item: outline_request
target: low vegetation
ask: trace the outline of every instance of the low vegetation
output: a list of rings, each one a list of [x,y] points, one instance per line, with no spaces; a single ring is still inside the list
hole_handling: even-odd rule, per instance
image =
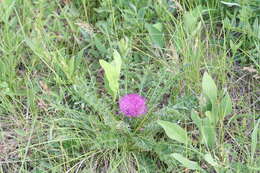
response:
[[[222,173],[240,172],[256,173],[260,171],[260,85],[260,0],[240,0],[228,1],[210,0],[206,1],[200,0],[0,0],[0,172],[7,173],[75,172],[92,173],[132,173],[213,172]],[[120,98],[129,94],[140,99],[141,108],[133,106],[131,99],[119,105]]]

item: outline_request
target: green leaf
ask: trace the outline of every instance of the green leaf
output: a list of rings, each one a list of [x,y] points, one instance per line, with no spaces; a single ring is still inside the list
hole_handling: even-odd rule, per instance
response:
[[[201,130],[203,143],[204,143],[209,147],[213,147],[215,145],[216,141],[216,132],[215,128],[212,124],[210,120],[208,118],[204,118],[203,120],[202,118],[202,125]]]
[[[220,106],[221,104],[221,109],[220,107],[221,113],[221,119],[225,118],[224,117],[232,112],[232,102],[230,97],[228,93],[227,92],[222,100]]]
[[[146,23],[146,27],[148,31],[152,42],[155,47],[163,48],[165,44],[164,35],[164,33],[162,31],[162,24],[158,23],[160,24],[153,24],[155,25],[147,24]]]
[[[25,131],[22,129],[15,129],[15,132],[19,135],[23,137],[26,136],[26,131]]]
[[[208,153],[204,155],[205,162],[206,160],[210,165],[214,167],[218,167],[219,165],[218,164],[211,155],[211,154]]]
[[[94,36],[94,41],[95,45],[99,52],[102,52],[100,53],[105,54],[107,51],[106,47],[105,47],[103,43],[102,45],[102,41],[96,36],[95,38]]]
[[[191,117],[193,121],[197,126],[199,129],[200,130],[202,143],[206,144],[209,147],[211,147],[215,145],[216,141],[216,135],[215,126],[212,124],[212,120],[208,119],[210,118],[208,117],[201,119],[196,111],[192,111]],[[211,115],[207,113],[207,116],[211,116]]]
[[[130,43],[128,38],[126,37],[124,38],[122,38],[119,42],[118,46],[120,51],[120,53],[124,59],[126,57],[130,50]]]
[[[119,81],[120,77],[121,65],[122,63],[120,54],[115,50],[113,54],[113,56],[114,60],[110,63],[106,62],[107,61],[101,60],[99,61],[100,65],[101,65],[105,72],[105,85],[108,91],[113,97],[114,101],[115,100],[119,89]]]
[[[183,16],[183,21],[184,21],[183,25],[186,32],[189,36],[193,36],[199,31],[201,27],[201,23],[199,22],[198,22],[200,17],[202,14],[203,10],[202,6],[198,5],[200,6],[198,6],[192,10],[190,11],[185,12]]]
[[[200,99],[200,105],[202,112],[211,111],[212,109],[212,104],[209,98],[204,96],[203,94]]]
[[[241,46],[243,43],[243,41],[242,40],[238,42],[234,43],[231,39],[229,44],[232,51],[233,55],[236,55],[237,51]]]
[[[213,104],[214,104],[217,98],[217,87],[214,81],[211,77],[206,71],[203,76],[202,82],[202,86],[203,92],[206,96],[208,96],[212,103]]]
[[[153,24],[153,27],[160,31],[161,33],[163,29],[163,27],[162,23],[155,23],[157,24]]]
[[[201,119],[196,111],[192,110],[191,114],[191,118],[195,124],[196,124],[198,128],[201,128],[202,124],[202,120]]]
[[[171,154],[172,158],[173,157],[179,162],[186,168],[193,170],[202,170],[202,169],[197,162],[192,161],[188,159],[180,154],[176,153]]]
[[[9,18],[14,10],[14,5],[15,7],[16,0],[3,0],[5,1],[0,1],[0,9],[1,13],[0,18],[0,23],[2,19],[4,22],[8,22],[8,19],[10,22]]]
[[[254,157],[257,145],[257,141],[258,141],[257,137],[258,131],[260,129],[258,129],[260,121],[259,119],[257,123],[255,126],[251,136],[251,159],[252,163],[254,161]]]
[[[161,127],[162,126],[166,133],[168,137],[181,143],[187,144],[188,143],[191,141],[188,136],[186,130],[185,130],[176,124],[166,121],[159,120],[158,123]]]
[[[119,77],[121,69],[122,62],[120,54],[115,50],[114,49],[113,57],[114,59],[111,63],[112,65],[115,69],[117,73],[117,77]]]
[[[210,123],[216,125],[216,123],[218,120],[217,114],[213,114],[209,111],[206,111],[205,114],[208,119],[209,119]]]

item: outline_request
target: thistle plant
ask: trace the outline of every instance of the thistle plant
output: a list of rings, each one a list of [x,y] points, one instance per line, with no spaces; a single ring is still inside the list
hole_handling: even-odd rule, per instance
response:
[[[145,102],[146,102],[145,98],[137,94],[128,94],[120,98],[119,102],[120,112],[124,114],[125,116],[130,117],[137,117],[142,115],[146,113],[147,111],[147,107]]]

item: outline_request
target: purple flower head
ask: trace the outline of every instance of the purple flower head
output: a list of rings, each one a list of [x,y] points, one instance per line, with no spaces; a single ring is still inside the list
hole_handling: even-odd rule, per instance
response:
[[[137,94],[127,94],[119,99],[119,104],[120,110],[125,116],[130,117],[137,117],[146,113],[147,112],[146,99],[143,97]]]

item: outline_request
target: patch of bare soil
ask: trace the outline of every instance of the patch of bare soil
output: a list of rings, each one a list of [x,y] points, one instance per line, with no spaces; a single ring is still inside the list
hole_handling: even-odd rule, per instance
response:
[[[238,128],[241,126],[246,126],[242,133],[244,134],[245,138],[245,142],[249,140],[253,129],[254,128],[255,120],[260,119],[260,83],[259,73],[251,68],[244,68],[240,66],[235,66],[232,73],[229,78],[230,81],[228,85],[230,95],[232,99],[233,107],[233,114],[231,115],[235,120],[230,123],[229,120],[232,117],[228,116],[225,121],[227,131],[225,135],[225,141],[231,144],[234,151],[233,153],[237,153],[237,157],[230,155],[230,160],[235,160],[243,163],[243,158],[246,158],[245,153],[246,148],[248,148],[245,143],[238,144],[235,139],[238,134],[240,136]],[[256,150],[256,157],[259,157],[260,153],[260,150]],[[250,146],[250,141],[249,144]]]
[[[4,116],[6,117],[0,117],[0,170],[1,170],[7,173],[12,172],[17,172],[18,169],[21,161],[21,159],[19,155],[19,149],[22,144],[25,143],[28,138],[27,137],[17,133],[18,132],[14,129],[19,129],[22,131],[26,132],[26,129],[23,129],[22,125],[16,124],[14,120],[8,116]]]
[[[259,74],[255,70],[253,71],[248,68],[243,68],[239,66],[235,66],[237,67],[234,67],[234,72],[230,77],[229,92],[232,98],[233,102],[235,106],[234,108],[235,114],[250,113],[260,113],[260,87],[259,82],[260,84],[260,78],[258,78]]]

